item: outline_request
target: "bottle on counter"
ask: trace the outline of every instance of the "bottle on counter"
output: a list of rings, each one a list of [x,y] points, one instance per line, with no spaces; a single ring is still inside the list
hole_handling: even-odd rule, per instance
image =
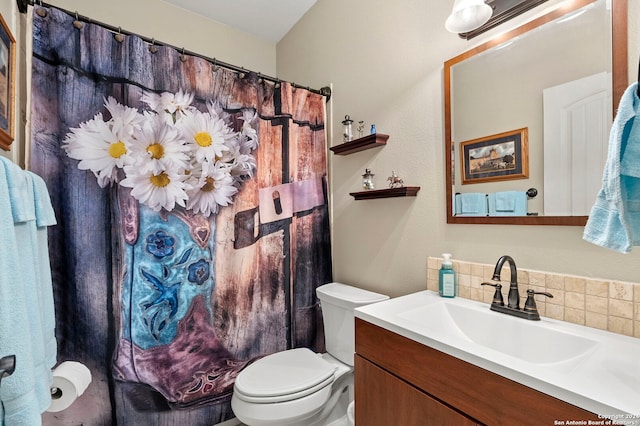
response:
[[[444,253],[441,267],[439,271],[439,293],[441,297],[445,297],[452,298],[456,296],[456,278],[455,273],[451,260],[451,254],[447,253]]]

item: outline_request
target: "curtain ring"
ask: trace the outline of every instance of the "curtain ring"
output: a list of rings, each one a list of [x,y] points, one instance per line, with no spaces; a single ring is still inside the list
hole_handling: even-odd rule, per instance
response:
[[[114,35],[115,40],[119,43],[121,43],[124,41],[125,37],[122,33],[121,35],[121,27],[118,27],[118,33]]]
[[[149,47],[149,51],[154,54],[157,53],[158,49],[155,45],[155,38],[152,38],[151,43]]]
[[[37,15],[43,18],[47,16],[47,10],[43,7],[42,2],[42,0],[40,0],[40,7],[36,9],[36,13],[39,14]]]
[[[185,51],[184,46],[181,50],[180,61],[184,63],[187,59],[185,55]]]
[[[76,29],[80,29],[79,30],[83,28],[83,23],[79,18],[78,12],[76,10],[75,15],[75,19],[73,23],[73,25]]]

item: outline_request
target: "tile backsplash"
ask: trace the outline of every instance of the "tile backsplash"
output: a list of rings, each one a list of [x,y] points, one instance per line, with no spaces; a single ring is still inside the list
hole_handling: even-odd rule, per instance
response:
[[[536,303],[541,316],[596,328],[630,336],[640,337],[640,284],[614,280],[596,279],[579,276],[554,273],[518,268],[517,274],[522,307],[525,301],[527,289],[552,293],[553,298],[536,295]],[[495,265],[453,260],[453,266],[457,276],[457,296],[482,302],[491,303],[495,288],[488,286],[481,286],[482,282],[491,280]],[[427,289],[438,292],[438,272],[442,262],[442,258],[428,257]],[[509,265],[505,263],[501,273],[503,296],[506,302],[510,277]]]

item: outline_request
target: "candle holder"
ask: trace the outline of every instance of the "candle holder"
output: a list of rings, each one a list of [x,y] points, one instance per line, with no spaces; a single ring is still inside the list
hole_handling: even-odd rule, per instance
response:
[[[362,183],[363,189],[367,190],[371,190],[375,189],[375,183],[374,178],[375,174],[372,173],[370,169],[367,168],[362,176]]]
[[[352,127],[353,121],[350,117],[349,115],[345,115],[345,119],[342,121],[343,127],[343,138],[344,142],[349,142],[353,140],[353,131]]]

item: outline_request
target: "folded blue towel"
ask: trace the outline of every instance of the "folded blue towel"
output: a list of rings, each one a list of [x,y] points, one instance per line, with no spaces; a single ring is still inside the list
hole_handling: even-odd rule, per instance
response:
[[[621,99],[610,134],[607,160],[605,166],[603,176],[603,185],[591,210],[583,235],[583,239],[594,244],[623,253],[630,253],[632,246],[640,245],[640,181],[636,176],[634,162],[639,162],[640,158],[637,144],[640,137],[640,126],[635,124],[640,102],[637,92],[638,83],[634,82],[626,90]],[[621,168],[621,156],[625,157],[625,167]]]
[[[514,195],[514,191],[507,192],[500,192],[494,194],[495,198],[495,210],[498,212],[514,212],[516,208],[516,203],[517,191]]]
[[[487,206],[486,194],[482,193],[460,193],[455,195],[455,214],[458,216],[486,216],[488,211]]]
[[[502,191],[488,194],[489,216],[526,216],[527,212],[527,196],[525,191]]]

